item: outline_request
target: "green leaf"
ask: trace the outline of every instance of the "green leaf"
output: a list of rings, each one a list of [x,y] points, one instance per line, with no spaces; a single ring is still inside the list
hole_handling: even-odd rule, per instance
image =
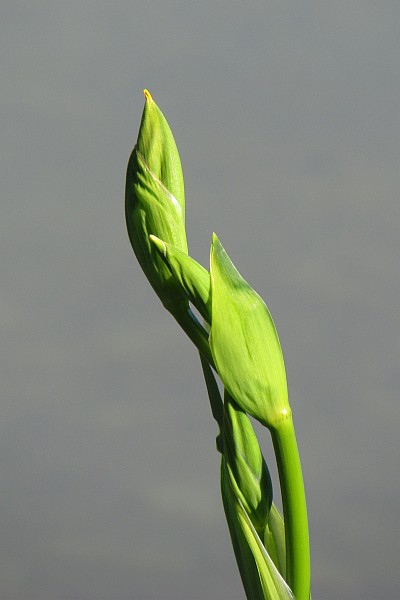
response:
[[[226,461],[222,457],[221,466],[221,491],[224,509],[237,564],[238,566],[245,592],[248,600],[265,600],[265,598],[256,562],[240,522],[238,514],[238,502],[232,489],[226,466]]]
[[[286,554],[285,537],[284,520],[274,502],[272,505],[269,513],[267,525],[264,534],[264,546],[271,557],[283,578],[286,580]]]
[[[210,346],[217,370],[226,388],[242,409],[268,427],[272,428],[291,414],[288,397],[285,367],[280,344],[274,323],[266,305],[260,297],[241,276],[234,266],[214,233],[211,249],[211,283],[212,321],[210,335]]]
[[[190,257],[184,252],[151,234],[150,240],[158,252],[160,256],[170,270],[177,283],[179,283],[190,302],[195,306],[205,320],[211,324],[211,293],[210,274],[206,269]]]
[[[238,499],[238,504],[237,508],[239,521],[246,539],[251,550],[256,563],[265,600],[294,600],[293,594],[289,587],[279,572],[260,539],[242,503]]]
[[[166,308],[172,312],[183,311],[187,309],[188,302],[180,287],[172,276],[170,271],[150,244],[149,235],[153,234],[172,244],[187,254],[187,245],[185,227],[185,212],[183,176],[178,151],[171,131],[166,120],[148,92],[145,91],[146,100],[137,142],[132,152],[127,168],[125,202],[126,221],[129,236],[133,249],[146,276]]]
[[[236,404],[227,391],[225,392],[223,429],[222,433],[224,454],[228,476],[236,497],[241,501],[259,535],[263,535],[265,530],[272,501],[272,484],[270,474],[266,463],[262,455],[253,427],[247,414]]]
[[[223,412],[220,392],[213,372],[206,360],[202,357],[202,365],[213,414],[223,432],[217,437],[217,447],[222,454],[221,465],[221,490],[225,514],[237,563],[247,598],[251,600],[264,600],[269,597],[264,591],[265,584],[260,580],[259,569],[239,518],[240,505],[247,512],[256,532],[261,534],[267,529],[272,495],[272,485],[267,466],[263,458],[252,426],[248,417],[236,404],[226,391]]]
[[[246,413],[237,405],[225,389],[223,406],[217,382],[211,368],[205,359],[201,357],[202,366],[211,407],[213,415],[220,428],[222,443],[217,446],[224,456],[227,475],[236,496],[240,499],[247,511],[258,533],[262,536],[267,526],[273,493],[271,477],[267,465],[261,452],[257,438],[250,420]]]

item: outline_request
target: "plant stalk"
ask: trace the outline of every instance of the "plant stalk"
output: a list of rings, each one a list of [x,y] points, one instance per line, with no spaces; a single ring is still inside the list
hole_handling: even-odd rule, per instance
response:
[[[286,554],[286,578],[296,600],[310,600],[310,554],[308,524],[306,503],[302,471],[292,416],[288,414],[288,417],[278,423],[275,428],[271,429],[271,434],[275,452],[280,482],[284,517]]]

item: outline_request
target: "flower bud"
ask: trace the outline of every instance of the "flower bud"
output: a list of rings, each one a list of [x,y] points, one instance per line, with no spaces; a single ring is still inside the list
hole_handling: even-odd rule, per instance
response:
[[[211,250],[211,292],[212,320],[210,334],[210,347],[217,370],[227,390],[241,408],[250,415],[271,429],[275,428],[282,421],[290,417],[291,410],[289,405],[284,361],[276,329],[267,307],[261,298],[239,274],[218,239],[214,233]]]
[[[125,201],[126,219],[128,233],[133,249],[144,273],[165,307],[173,313],[186,310],[188,302],[181,288],[150,242],[148,235],[152,234],[172,244],[187,255],[187,245],[185,227],[185,209],[183,176],[179,155],[173,135],[165,118],[147,90],[144,91],[146,100],[136,145],[133,150],[127,168]]]

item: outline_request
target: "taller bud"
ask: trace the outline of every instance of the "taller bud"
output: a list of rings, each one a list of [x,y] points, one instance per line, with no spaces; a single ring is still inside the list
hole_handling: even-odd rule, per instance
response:
[[[154,235],[172,244],[187,255],[187,244],[185,228],[185,213],[184,184],[180,158],[175,141],[167,121],[147,90],[144,91],[146,100],[137,141],[129,160],[127,169],[125,199],[125,208],[128,233],[135,254],[147,278],[166,308],[175,314],[187,309],[188,302],[180,286],[175,281],[169,269],[150,242],[149,236]]]

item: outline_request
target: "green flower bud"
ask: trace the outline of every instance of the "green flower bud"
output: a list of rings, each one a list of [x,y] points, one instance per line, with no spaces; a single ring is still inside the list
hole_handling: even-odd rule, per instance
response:
[[[185,208],[183,175],[178,151],[171,131],[165,118],[147,90],[144,91],[146,100],[139,132],[137,143],[132,152],[127,168],[125,202],[127,230],[134,252],[147,278],[166,308],[174,314],[187,309],[188,302],[179,285],[173,278],[169,269],[161,259],[149,239],[150,234],[155,235],[177,247],[181,251],[187,254],[187,244],[185,228]]]
[[[216,236],[214,234],[211,249],[211,284],[212,318],[210,337],[211,352],[218,372],[227,390],[243,410],[271,429],[277,427],[281,421],[288,419],[291,414],[288,397],[285,367],[279,339],[271,316],[263,300],[239,274]]]

